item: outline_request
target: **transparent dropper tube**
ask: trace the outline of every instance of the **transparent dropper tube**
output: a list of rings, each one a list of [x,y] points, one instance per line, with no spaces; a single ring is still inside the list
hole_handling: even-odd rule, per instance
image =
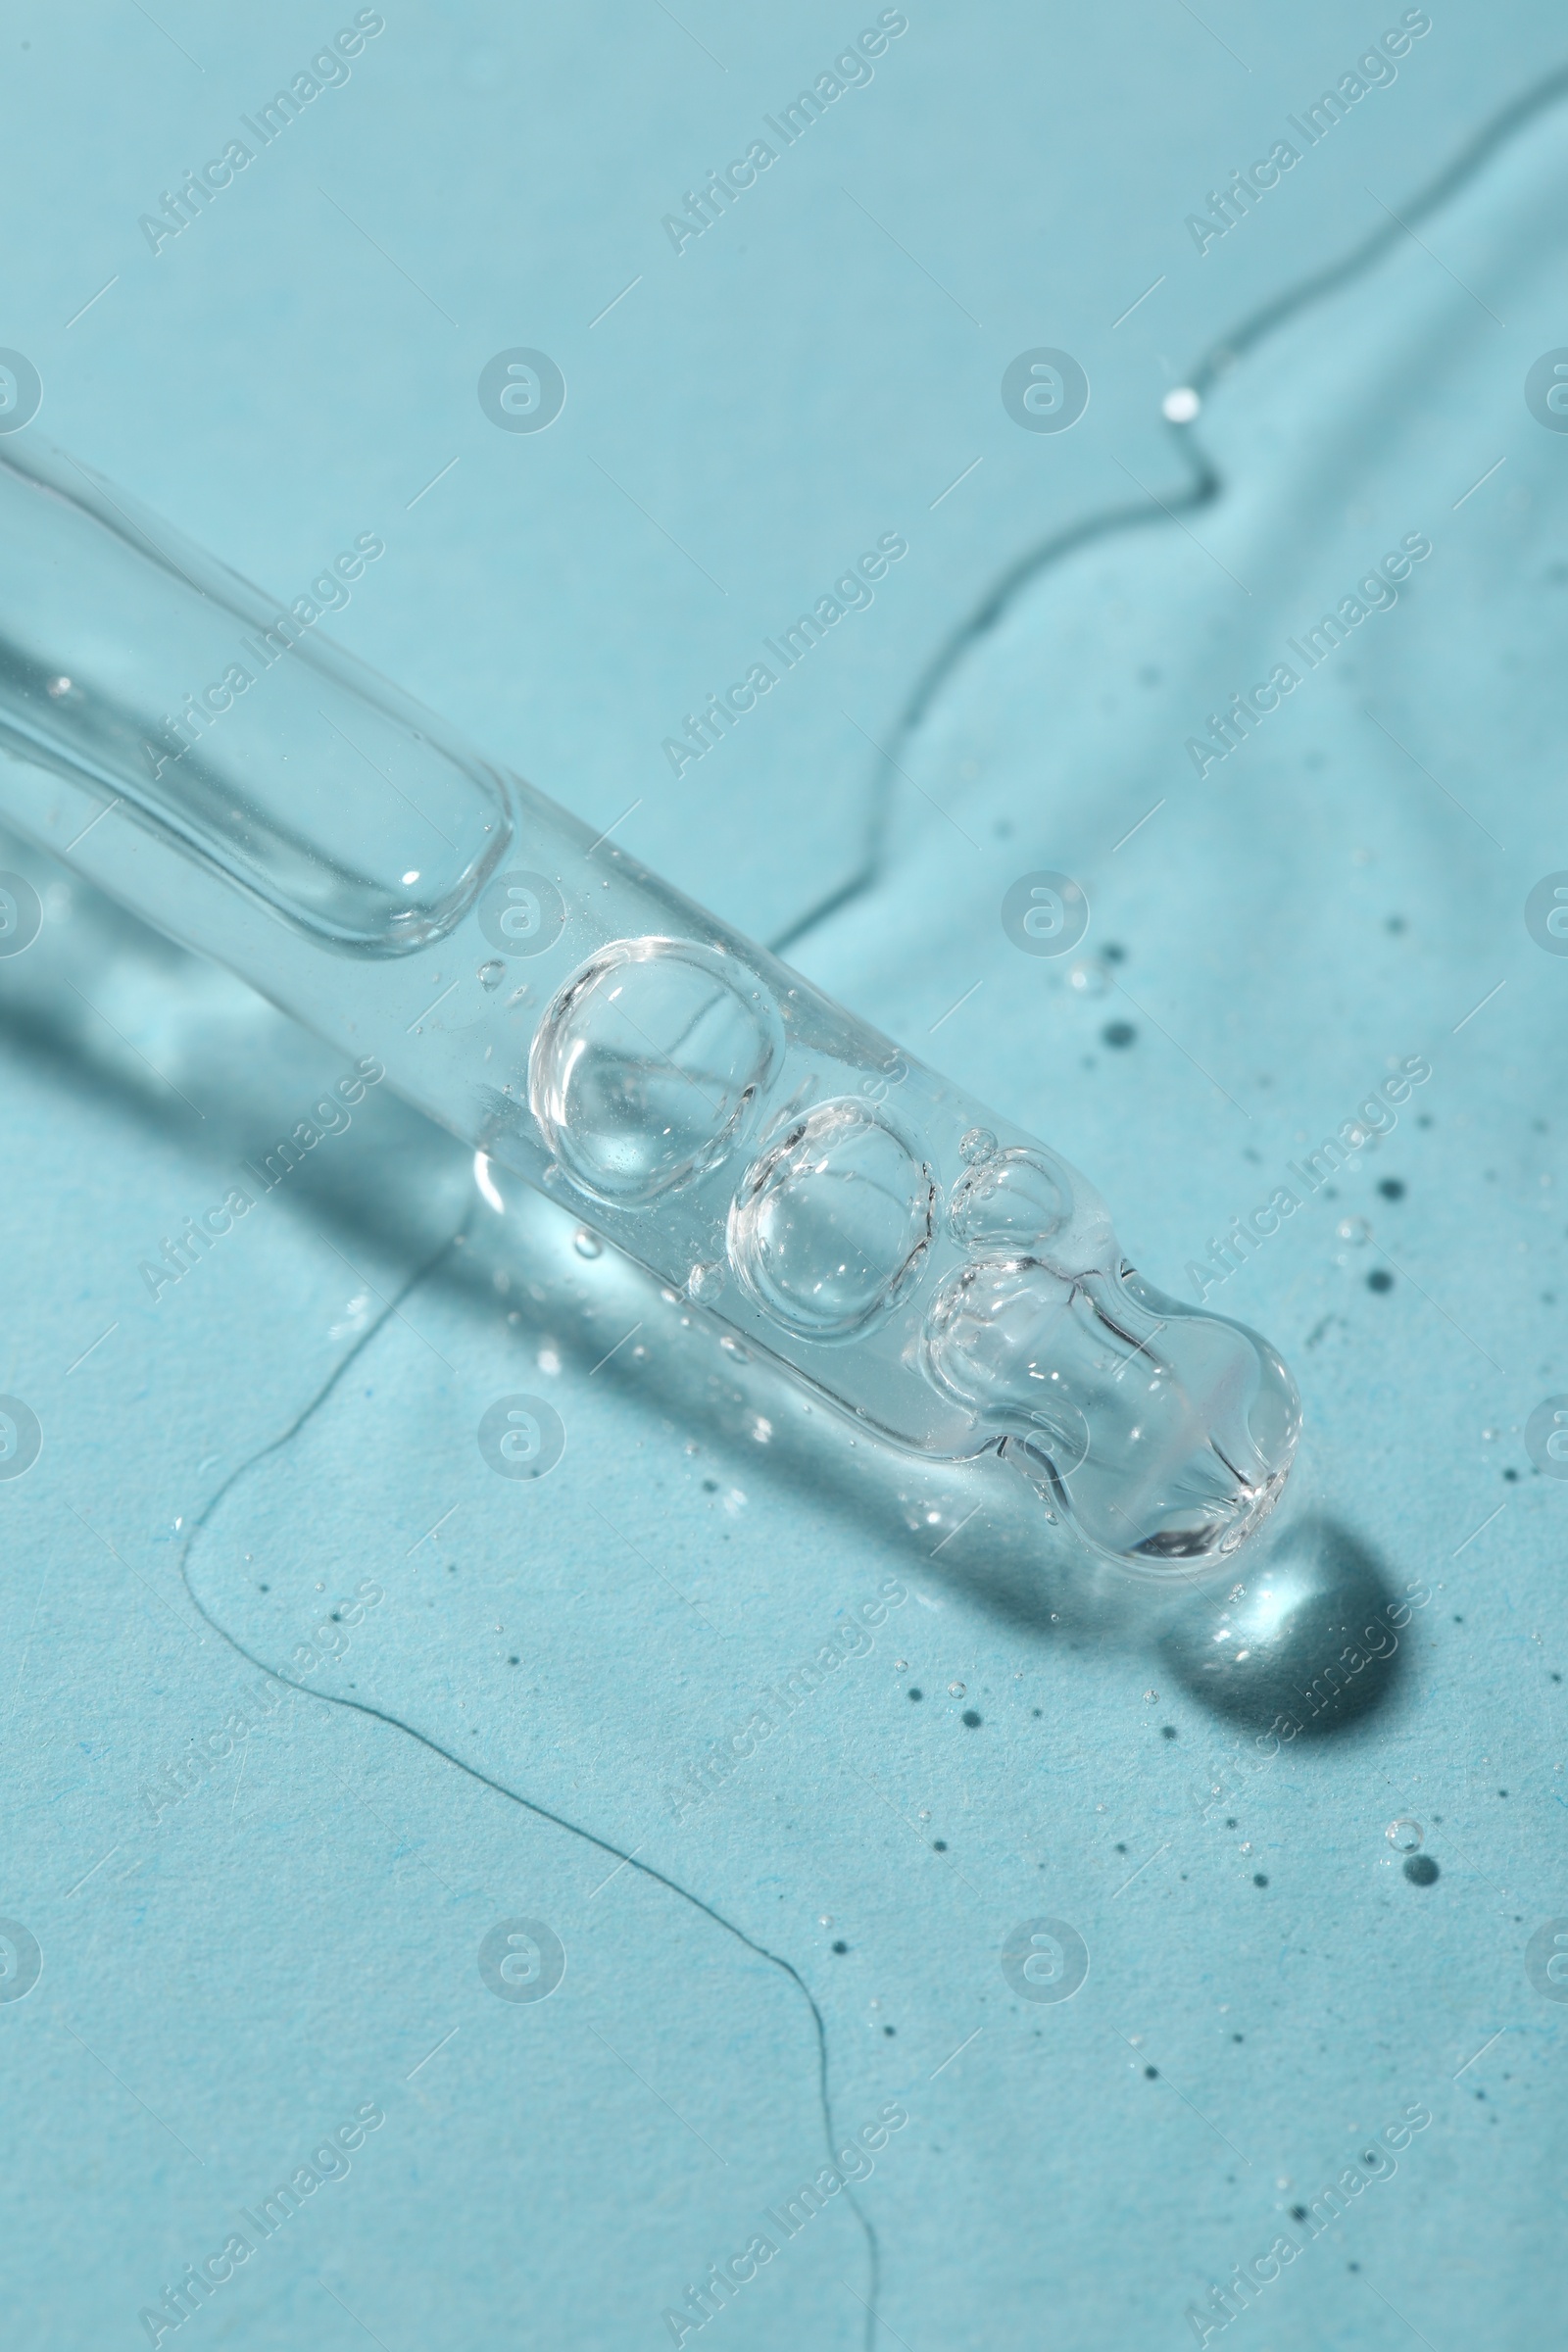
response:
[[[379,1061],[396,1091],[488,1158],[534,1185],[856,1421],[896,1446],[942,1459],[1001,1456],[1031,1481],[1047,1518],[1071,1522],[1096,1550],[1157,1572],[1231,1554],[1273,1505],[1286,1478],[1300,1420],[1296,1390],[1277,1353],[1248,1329],[1162,1296],[1126,1265],[1100,1197],[1060,1157],[980,1105],[519,780],[484,763],[437,720],[323,638],[315,598],[283,610],[69,459],[34,445],[0,462],[0,815],[156,926],[225,966],[354,1058]],[[380,548],[368,537],[336,567],[345,580]]]

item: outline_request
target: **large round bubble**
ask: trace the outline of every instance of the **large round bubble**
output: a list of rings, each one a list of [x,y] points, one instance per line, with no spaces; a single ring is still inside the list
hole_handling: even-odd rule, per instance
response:
[[[844,1100],[823,1103],[798,1121],[749,1168],[730,1214],[728,1250],[738,1277],[751,1298],[790,1331],[810,1338],[838,1338],[858,1331],[895,1301],[930,1244],[936,1196],[931,1173],[887,1119],[862,1102]]]
[[[655,937],[614,942],[595,954],[563,985],[536,1034],[529,1063],[529,1104],[550,1148],[580,1190],[616,1207],[640,1207],[710,1171],[742,1140],[783,1051],[777,1008],[756,976],[736,957],[719,949]]]

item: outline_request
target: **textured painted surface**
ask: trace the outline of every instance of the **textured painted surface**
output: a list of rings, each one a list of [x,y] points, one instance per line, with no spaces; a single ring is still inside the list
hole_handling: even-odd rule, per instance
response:
[[[1181,2344],[1236,2265],[1307,2239],[1226,2336],[1296,2348],[1528,2341],[1560,2297],[1559,2009],[1526,1976],[1528,1939],[1568,1905],[1560,1849],[1563,1495],[1523,1444],[1561,1361],[1563,961],[1532,942],[1522,906],[1563,847],[1562,516],[1568,443],[1526,410],[1525,370],[1561,339],[1561,111],[1539,113],[1375,265],[1282,320],[1213,384],[1194,428],[1224,486],[1202,509],[1160,399],[1234,323],[1352,250],[1557,62],[1547,13],[1449,12],[1259,206],[1201,258],[1182,220],[1383,29],[1335,5],[1301,27],[1152,8],[1081,28],[911,11],[910,29],[730,214],[677,257],[659,219],[859,28],[814,6],[769,30],[710,9],[485,24],[459,10],[403,12],[200,221],[153,258],[135,220],[336,29],[290,7],[246,29],[173,10],[8,20],[4,111],[16,238],[3,335],[41,370],[47,432],[280,591],[370,527],[389,555],[331,626],[496,753],[606,825],[724,912],[774,936],[855,878],[896,748],[874,876],[793,950],[811,976],[1057,1145],[1105,1191],[1136,1262],[1171,1289],[1406,1056],[1431,1063],[1387,1133],[1210,1295],[1278,1341],[1301,1381],[1308,1431],[1278,1539],[1356,1602],[1347,1723],[1267,1729],[1342,1646],[1315,1630],[1254,1693],[1210,1689],[1211,1633],[1038,1549],[1022,1494],[877,1458],[536,1205],[496,1218],[455,1148],[374,1094],[308,1168],[154,1302],[136,1267],[336,1075],[319,1048],[17,851],[45,893],[44,934],[0,974],[9,1270],[3,1382],[44,1424],[38,1466],[2,1488],[8,1836],[0,1910],[37,1937],[43,1975],[0,2019],[15,2150],[3,2303],[28,2347],[146,2342],[151,2307],[368,2104],[386,2118],[166,2343],[670,2342],[662,2313],[763,2231],[779,2250],[688,2343],[860,2345],[876,2301],[886,2344]],[[676,782],[660,742],[886,528],[910,555],[744,726]],[[1410,534],[1432,550],[1237,752],[1200,776],[1184,745]],[[1037,866],[1077,874],[1094,907],[1081,987],[1003,935],[1002,894]],[[494,1479],[473,1441],[485,1405],[517,1388],[548,1396],[567,1429],[562,1466],[536,1486]],[[1148,492],[1167,506],[1039,571],[949,664],[919,724],[893,736],[930,665],[1029,551]],[[997,397],[1006,362],[1042,343],[1079,356],[1094,397],[1070,434],[1020,433]],[[484,361],[517,344],[556,356],[569,399],[548,434],[497,433],[473,394]],[[551,1926],[566,1972],[547,2001],[494,1998],[480,1944],[514,1918]],[[1000,1955],[1032,1919],[1067,1922],[1090,1955],[1071,2000],[1023,1998]],[[894,2101],[908,2120],[793,2237],[767,2219]],[[1352,2165],[1365,2184],[1327,2229],[1293,2220]],[[1371,2166],[1363,2151],[1412,2107],[1432,2122]],[[1418,1821],[1429,1886],[1384,1833]]]

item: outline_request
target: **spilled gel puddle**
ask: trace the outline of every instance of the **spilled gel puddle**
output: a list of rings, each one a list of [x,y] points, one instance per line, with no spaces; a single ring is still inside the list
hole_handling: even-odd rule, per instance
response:
[[[304,1684],[239,1640],[202,1598],[192,1568],[203,1538],[223,1505],[267,1460],[286,1450],[328,1402],[363,1353],[463,1242],[462,1230],[409,1277],[288,1427],[228,1474],[190,1525],[178,1553],[178,1571],[190,1603],[214,1634],[239,1658],[287,1688],[400,1732],[432,1755],[525,1813],[576,1838],[672,1895],[783,1975],[808,2007],[816,2047],[818,2095],[828,2163],[835,2162],[838,2141],[831,2099],[827,2031],[822,2012],[803,1976],[788,1958],[765,1945],[694,1891],[606,1837],[545,1805],[462,1757],[417,1725],[368,1700]],[[880,2247],[876,2231],[847,2181],[841,2190],[864,2237],[868,2265],[865,2344],[871,2352],[876,2338],[875,2311],[880,2289]]]
[[[1021,597],[1051,570],[1105,540],[1173,522],[1177,527],[1224,495],[1227,481],[1193,430],[1207,394],[1235,366],[1305,312],[1353,286],[1426,220],[1445,210],[1520,135],[1568,94],[1567,66],[1506,104],[1394,215],[1351,251],[1284,290],[1215,340],[1162,406],[1187,480],[1159,496],[1106,510],[1070,524],[1012,562],[929,658],[873,766],[865,852],[859,870],[768,942],[774,955],[787,955],[808,935],[877,887],[885,876],[892,853],[892,818],[910,740],[930,718],[942,694],[978,646],[996,630]],[[1098,993],[1098,976],[1086,968],[1079,985]]]
[[[1338,1642],[1340,1659],[1388,1604],[1388,1587],[1373,1556],[1346,1531],[1321,1521],[1282,1531],[1257,1565],[1248,1552],[1245,1575],[1218,1596],[1185,1610],[1167,1631],[1163,1652],[1173,1672],[1202,1702],[1250,1722],[1296,1701],[1320,1679]],[[353,1348],[284,1434],[253,1456],[213,1497],[186,1546],[181,1565],[194,1605],[214,1631],[241,1656],[275,1673],[211,1615],[193,1590],[192,1567],[201,1535],[224,1498],[268,1456],[286,1449],[326,1400],[343,1374],[394,1309],[390,1306]],[[1052,550],[1043,550],[1010,572],[937,667],[944,672],[979,631],[991,627],[1022,583],[1095,536],[1154,519],[1141,512],[1079,525]],[[1568,76],[1556,76],[1492,126],[1425,196],[1403,212],[1416,220],[1449,195],[1516,129],[1568,87]],[[399,1718],[361,1702],[321,1692],[321,1696],[400,1730],[482,1785],[619,1860],[622,1849],[491,1779]],[[791,1963],[759,1944],[686,1889],[631,1857],[629,1865],[688,1902],[790,1978],[812,2009],[824,2121],[832,2136],[827,2094],[827,2045],[821,2011]],[[1399,1669],[1374,1645],[1338,1703],[1331,1689],[1321,1709],[1323,1730],[1366,1716],[1393,1688]],[[1227,339],[1226,356],[1245,349],[1309,300],[1317,300],[1378,258],[1369,248],[1268,309],[1250,328]],[[1195,505],[1218,494],[1218,479],[1200,459]],[[1422,1855],[1409,1855],[1405,1869],[1415,1885],[1438,1875]],[[854,888],[855,896],[871,887],[882,867],[878,851]],[[911,726],[937,691],[935,682],[911,702]],[[403,1298],[443,1262],[443,1250],[398,1297]],[[876,2302],[874,2237],[865,2224],[873,2266],[871,2300]],[[821,909],[790,935],[797,938],[820,917]]]

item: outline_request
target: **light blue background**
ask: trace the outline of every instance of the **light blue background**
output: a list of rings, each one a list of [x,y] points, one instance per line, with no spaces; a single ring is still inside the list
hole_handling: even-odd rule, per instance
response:
[[[1191,2344],[1185,2313],[1413,2102],[1433,2126],[1231,2330],[1257,2349],[1540,2342],[1562,2303],[1560,2014],[1525,1981],[1527,1937],[1568,1905],[1562,1855],[1563,1489],[1532,1474],[1520,1433],[1563,1369],[1562,962],[1525,935],[1527,889],[1564,865],[1563,477],[1568,452],[1523,406],[1529,363],[1564,341],[1562,113],[1544,113],[1376,269],[1283,324],[1221,380],[1199,427],[1227,487],[1207,510],[1099,541],[1021,591],[905,735],[873,880],[795,951],[813,978],[1056,1145],[1106,1192],[1131,1257],[1165,1286],[1406,1054],[1434,1066],[1393,1136],[1224,1289],[1294,1364],[1308,1416],[1291,1509],[1331,1508],[1424,1605],[1388,1704],[1351,1735],[1290,1751],[1206,1817],[1190,1792],[1236,1740],[1160,1661],[1150,1601],[1027,1552],[1019,1499],[956,1480],[867,1455],[539,1206],[476,1207],[465,1155],[386,1098],[156,1306],[136,1268],[334,1068],[240,984],[199,970],[37,860],[45,933],[0,979],[8,1285],[1,1384],[40,1415],[44,1456],[1,1494],[7,1832],[0,1903],[44,1948],[40,1984],[0,2015],[13,2192],[0,2303],[28,2350],[146,2342],[136,2318],[367,2100],[387,2124],[175,2337],[244,2348],[664,2342],[661,2314],[825,2162],[814,1998],[838,2142],[896,2099],[909,2112],[858,2197],[881,2247],[879,2341],[935,2347]],[[0,98],[10,240],[1,337],[41,370],[46,433],[262,582],[291,594],[362,529],[389,545],[333,627],[347,644],[596,823],[727,917],[772,938],[857,876],[900,712],[991,586],[1057,530],[1188,480],[1158,402],[1234,321],[1358,245],[1559,59],[1552,13],[1455,8],[1244,223],[1200,258],[1182,220],[1400,14],[1352,9],[929,10],[716,227],[676,257],[659,221],[878,12],[405,7],[281,140],[155,260],[135,221],[354,15],[161,5],[8,10]],[[189,1605],[178,1565],[234,1642],[279,1667],[364,1578],[386,1595],[310,1688],[359,1697],[646,1867],[527,1813],[389,1725],[295,1695],[157,1820],[142,1793],[255,1698],[259,1676]],[[701,2336],[755,2348],[861,2344],[874,2281],[865,2233],[840,2197]],[[1434,554],[1245,750],[1198,781],[1183,741],[1407,531]],[[887,529],[910,555],[724,745],[676,782],[660,741]],[[663,1791],[886,1578],[908,1593],[863,1656],[683,1821]],[[1081,877],[1123,995],[1081,996],[1002,935],[1004,890],[1040,865]],[[472,1442],[485,1403],[518,1387],[550,1395],[569,1433],[562,1469],[535,1488],[493,1480]],[[1094,397],[1070,434],[1020,433],[997,393],[1007,361],[1041,343],[1078,356]],[[548,433],[498,433],[474,397],[484,361],[514,344],[552,353],[569,397]],[[546,2003],[501,2003],[479,1982],[481,1936],[518,1914],[552,1923],[568,1968]],[[1067,2004],[1018,2002],[997,1957],[1018,1920],[1073,1922],[1092,1971]],[[1418,1818],[1440,1881],[1409,1886],[1383,1831]],[[471,1235],[389,1315],[383,1310],[467,1216]]]

